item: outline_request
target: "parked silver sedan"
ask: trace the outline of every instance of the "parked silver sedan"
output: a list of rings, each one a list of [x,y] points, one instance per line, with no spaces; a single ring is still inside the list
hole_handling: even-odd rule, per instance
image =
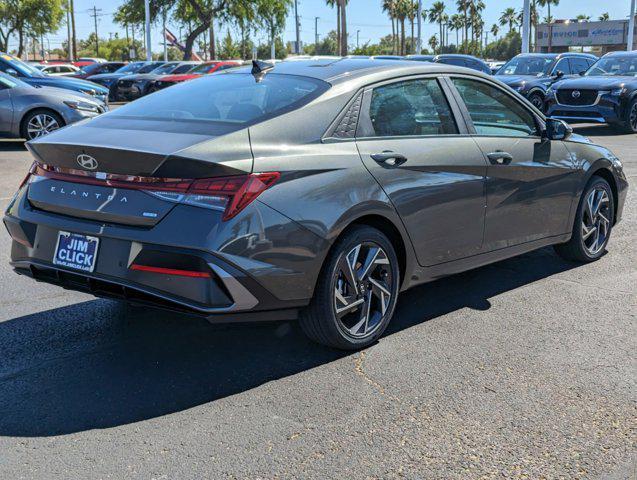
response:
[[[0,74],[0,136],[7,137],[32,139],[37,138],[69,124],[94,117],[108,110],[108,105],[94,98],[67,90],[50,87],[35,87],[9,75]]]

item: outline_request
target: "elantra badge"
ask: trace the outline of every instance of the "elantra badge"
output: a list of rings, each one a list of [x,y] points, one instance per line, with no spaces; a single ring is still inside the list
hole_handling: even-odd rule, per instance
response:
[[[574,90],[572,93],[572,97],[575,99],[579,98],[581,96],[581,92],[577,90]]]
[[[81,154],[77,156],[76,160],[79,165],[84,168],[88,170],[93,170],[97,169],[98,165],[98,163],[95,158],[89,155],[85,154]]]

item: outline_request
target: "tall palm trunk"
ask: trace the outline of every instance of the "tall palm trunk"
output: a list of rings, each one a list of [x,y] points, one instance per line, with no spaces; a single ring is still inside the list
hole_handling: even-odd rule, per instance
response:
[[[341,32],[341,5],[340,0],[338,0],[336,4],[337,10],[337,45],[335,54],[338,55],[340,54],[341,44],[342,33]]]
[[[341,45],[341,56],[347,56],[348,52],[348,39],[347,32],[346,9],[346,0],[341,0],[341,34],[342,38]]]
[[[392,14],[391,20],[392,28],[392,53],[395,54],[397,50],[396,47],[397,40],[396,31],[395,19]]]
[[[211,19],[209,32],[210,42],[209,51],[211,60],[216,60],[217,55],[216,50],[216,44],[214,28],[214,14]]]
[[[411,53],[417,53],[415,52],[414,33],[414,25],[415,21],[414,17],[412,17],[410,18],[411,26],[411,38],[410,45]]]
[[[463,46],[464,48],[466,54],[468,50],[468,33],[469,25],[467,11],[467,4],[465,3],[463,7],[464,27],[464,34]]]
[[[405,17],[401,18],[401,55],[405,55],[405,45],[406,41],[405,30]]]
[[[71,30],[71,49],[74,59],[77,60],[77,47],[76,30],[75,19],[74,0],[70,0],[69,6],[70,6]]]

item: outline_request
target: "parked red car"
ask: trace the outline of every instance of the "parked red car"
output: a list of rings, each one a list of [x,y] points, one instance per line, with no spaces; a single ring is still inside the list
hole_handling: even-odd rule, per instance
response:
[[[199,77],[203,75],[210,74],[230,68],[241,66],[242,63],[230,61],[212,61],[203,63],[199,66],[187,73],[170,75],[165,76],[160,80],[155,81],[151,87],[152,92],[153,91],[159,90],[173,85],[179,83]]]

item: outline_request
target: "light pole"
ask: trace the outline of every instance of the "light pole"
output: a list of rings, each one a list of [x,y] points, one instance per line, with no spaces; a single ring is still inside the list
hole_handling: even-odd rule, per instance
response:
[[[627,51],[632,51],[634,47],[634,42],[635,20],[635,16],[636,0],[631,0],[631,3],[629,19],[628,35],[627,44]]]
[[[530,23],[530,0],[524,0],[523,15],[522,43],[522,53],[529,53],[529,45]]]
[[[146,53],[146,61],[152,61],[152,55],[151,36],[150,15],[150,11],[149,0],[145,0],[145,19]]]
[[[295,22],[296,40],[295,53],[299,56],[301,52],[300,49],[300,29],[298,11],[298,0],[295,0],[294,4],[295,12]]]
[[[320,17],[315,17],[315,55],[319,54],[318,53],[319,43],[318,24],[318,21]]]
[[[357,30],[356,39],[356,44],[358,50],[359,47],[359,38],[360,30]]]

